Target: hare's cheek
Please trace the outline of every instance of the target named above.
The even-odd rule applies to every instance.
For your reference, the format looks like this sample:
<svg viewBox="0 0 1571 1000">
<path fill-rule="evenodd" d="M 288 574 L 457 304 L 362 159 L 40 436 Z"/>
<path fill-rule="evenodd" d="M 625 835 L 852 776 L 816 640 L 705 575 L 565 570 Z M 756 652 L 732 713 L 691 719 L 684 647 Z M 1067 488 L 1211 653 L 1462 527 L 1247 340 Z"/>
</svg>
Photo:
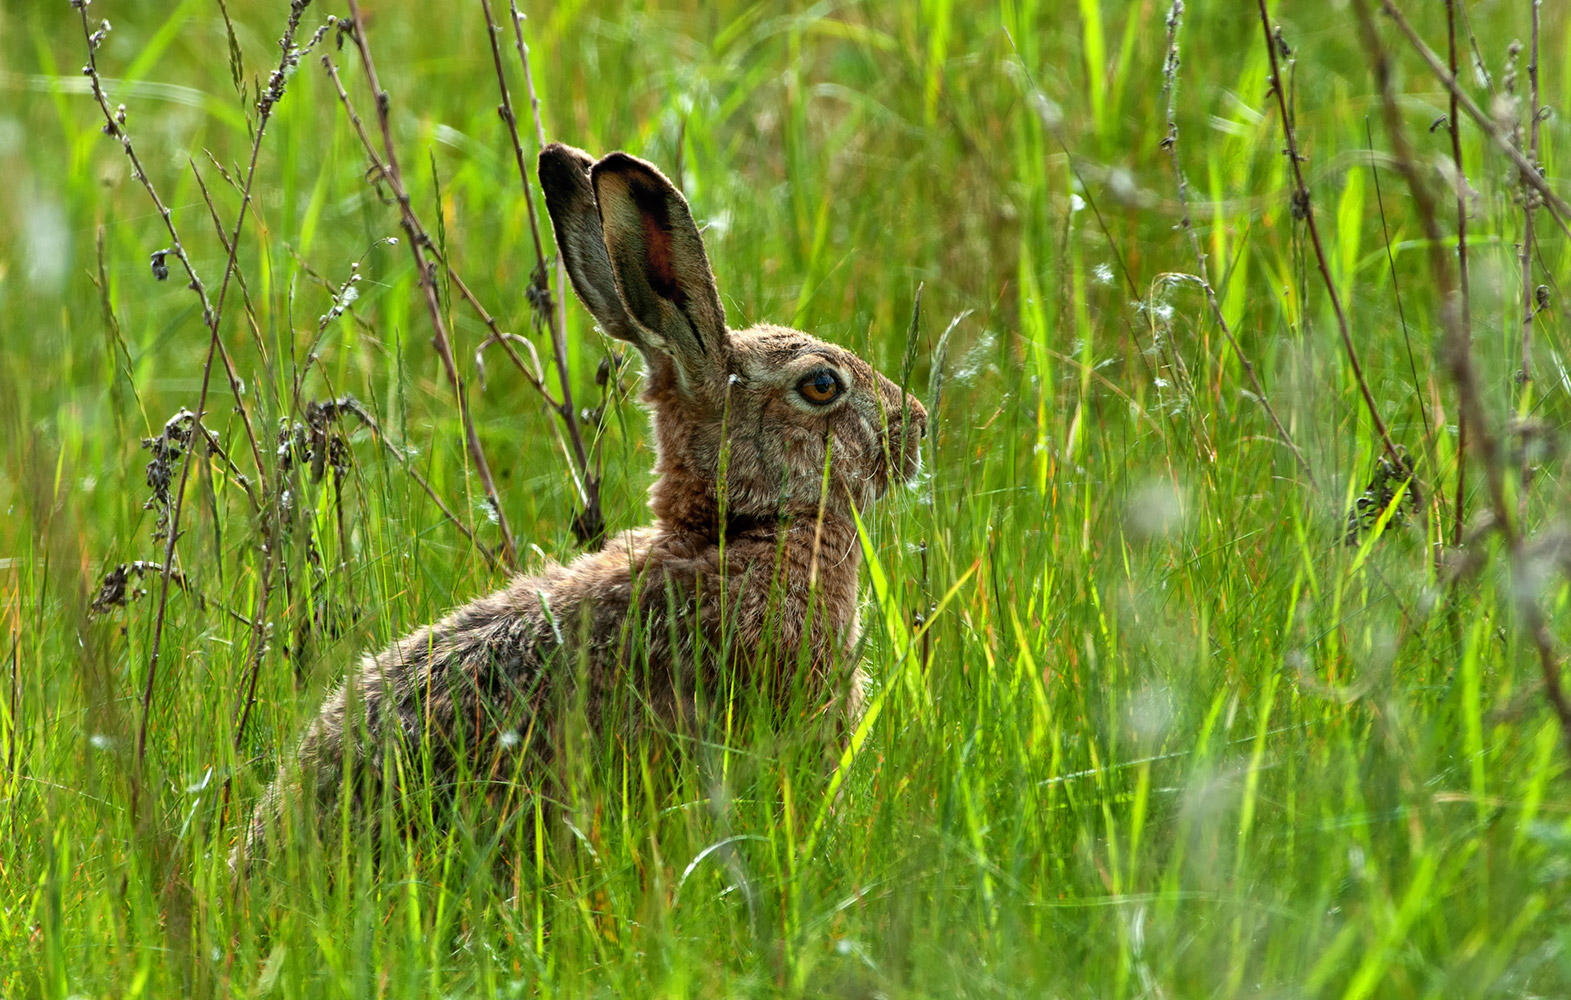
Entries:
<svg viewBox="0 0 1571 1000">
<path fill-rule="evenodd" d="M 821 465 L 824 453 L 824 443 L 822 435 L 796 425 L 788 424 L 785 449 L 790 461 L 797 466 L 808 466 Z"/>
</svg>

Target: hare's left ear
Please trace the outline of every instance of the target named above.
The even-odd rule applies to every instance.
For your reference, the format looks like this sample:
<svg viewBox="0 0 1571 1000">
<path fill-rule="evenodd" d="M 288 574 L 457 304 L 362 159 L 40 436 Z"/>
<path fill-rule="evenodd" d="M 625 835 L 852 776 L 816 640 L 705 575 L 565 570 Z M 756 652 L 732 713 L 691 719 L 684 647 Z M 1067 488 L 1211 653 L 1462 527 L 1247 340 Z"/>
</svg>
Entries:
<svg viewBox="0 0 1571 1000">
<path fill-rule="evenodd" d="M 659 346 L 650 344 L 644 331 L 627 313 L 621 301 L 602 234 L 600 220 L 590 179 L 594 158 L 584 151 L 558 143 L 551 143 L 542 150 L 538 158 L 538 173 L 555 234 L 559 255 L 580 299 L 608 335 L 634 344 L 646 357 Z"/>
<path fill-rule="evenodd" d="M 649 340 L 662 346 L 670 355 L 687 382 L 702 381 L 723 371 L 729 341 L 724 312 L 703 243 L 684 197 L 656 167 L 620 151 L 604 157 L 592 166 L 591 177 L 605 242 L 618 291 L 629 316 L 652 335 Z"/>
</svg>

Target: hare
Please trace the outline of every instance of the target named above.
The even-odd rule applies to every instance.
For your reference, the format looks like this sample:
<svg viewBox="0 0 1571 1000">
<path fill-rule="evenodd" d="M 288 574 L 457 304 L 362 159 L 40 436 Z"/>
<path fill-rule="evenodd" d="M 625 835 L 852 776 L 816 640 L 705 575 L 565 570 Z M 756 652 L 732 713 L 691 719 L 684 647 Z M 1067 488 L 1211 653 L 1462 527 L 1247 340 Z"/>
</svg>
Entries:
<svg viewBox="0 0 1571 1000">
<path fill-rule="evenodd" d="M 582 150 L 553 143 L 539 155 L 539 176 L 560 254 L 575 290 L 604 333 L 636 347 L 646 367 L 643 401 L 651 413 L 657 456 L 648 500 L 654 523 L 612 537 L 602 550 L 523 576 L 366 658 L 326 702 L 260 802 L 230 861 L 238 870 L 267 857 L 281 818 L 304 797 L 313 797 L 319 815 L 333 815 L 347 765 L 363 783 L 382 775 L 379 752 L 397 746 L 429 746 L 428 772 L 441 780 L 466 761 L 470 775 L 511 775 L 510 756 L 524 751 L 549 759 L 559 734 L 552 714 L 566 693 L 581 708 L 592 733 L 608 700 L 635 694 L 661 719 L 680 721 L 706 677 L 736 676 L 769 696 L 803 680 L 851 726 L 860 712 L 864 675 L 851 661 L 858 635 L 860 549 L 853 514 L 916 474 L 927 415 L 920 403 L 850 352 L 798 331 L 771 325 L 730 331 L 702 240 L 684 197 L 655 166 L 620 151 L 596 161 Z M 636 655 L 629 652 L 630 625 L 643 629 Z"/>
</svg>

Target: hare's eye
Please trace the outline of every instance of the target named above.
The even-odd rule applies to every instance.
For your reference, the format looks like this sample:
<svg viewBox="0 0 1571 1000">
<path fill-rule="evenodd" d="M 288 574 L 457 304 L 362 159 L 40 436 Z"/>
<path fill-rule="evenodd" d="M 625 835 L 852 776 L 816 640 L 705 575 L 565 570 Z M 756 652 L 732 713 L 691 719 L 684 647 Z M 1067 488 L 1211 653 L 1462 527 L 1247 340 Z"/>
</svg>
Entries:
<svg viewBox="0 0 1571 1000">
<path fill-rule="evenodd" d="M 821 369 L 806 376 L 797 384 L 797 392 L 810 403 L 821 406 L 832 402 L 840 396 L 843 391 L 843 386 L 835 373 L 826 369 Z"/>
</svg>

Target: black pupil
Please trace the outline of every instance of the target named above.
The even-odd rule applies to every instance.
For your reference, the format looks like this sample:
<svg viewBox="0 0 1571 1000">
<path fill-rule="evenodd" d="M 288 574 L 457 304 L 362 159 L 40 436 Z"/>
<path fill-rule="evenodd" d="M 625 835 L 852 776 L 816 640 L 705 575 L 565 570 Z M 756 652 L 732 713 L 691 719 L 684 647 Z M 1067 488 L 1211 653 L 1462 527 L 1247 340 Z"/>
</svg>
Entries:
<svg viewBox="0 0 1571 1000">
<path fill-rule="evenodd" d="M 812 395 L 820 397 L 828 397 L 833 393 L 835 386 L 835 381 L 832 375 L 826 372 L 820 372 L 811 380 Z"/>
</svg>

